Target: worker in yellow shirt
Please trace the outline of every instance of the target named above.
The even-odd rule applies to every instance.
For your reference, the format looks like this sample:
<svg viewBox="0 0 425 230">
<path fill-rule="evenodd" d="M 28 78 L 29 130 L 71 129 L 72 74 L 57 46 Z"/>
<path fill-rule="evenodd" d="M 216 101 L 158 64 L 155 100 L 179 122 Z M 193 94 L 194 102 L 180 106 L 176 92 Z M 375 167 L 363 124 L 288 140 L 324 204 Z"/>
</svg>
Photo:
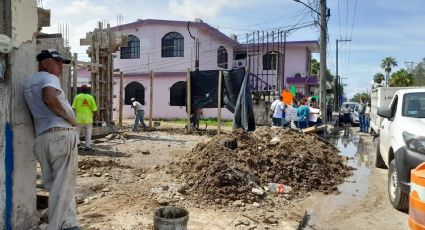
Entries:
<svg viewBox="0 0 425 230">
<path fill-rule="evenodd" d="M 93 115 L 97 110 L 97 106 L 93 96 L 89 94 L 89 90 L 87 85 L 82 85 L 80 94 L 76 95 L 73 101 L 72 108 L 75 110 L 78 138 L 83 128 L 85 131 L 85 150 L 88 151 L 92 150 L 91 145 L 92 127 L 93 119 Z"/>
</svg>

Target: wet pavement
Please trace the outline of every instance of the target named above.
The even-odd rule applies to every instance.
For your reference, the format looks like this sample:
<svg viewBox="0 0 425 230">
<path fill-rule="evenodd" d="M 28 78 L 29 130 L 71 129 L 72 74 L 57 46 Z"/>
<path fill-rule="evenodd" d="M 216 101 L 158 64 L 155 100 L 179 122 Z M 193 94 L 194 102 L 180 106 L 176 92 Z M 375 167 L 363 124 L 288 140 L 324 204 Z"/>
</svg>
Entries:
<svg viewBox="0 0 425 230">
<path fill-rule="evenodd" d="M 355 196 L 360 198 L 365 196 L 368 192 L 368 178 L 371 172 L 371 167 L 373 167 L 366 142 L 360 137 L 358 133 L 354 131 L 349 133 L 348 135 L 342 135 L 337 138 L 331 138 L 327 140 L 336 146 L 340 151 L 340 155 L 347 157 L 348 161 L 347 164 L 357 169 L 353 171 L 353 176 L 347 179 L 345 183 L 338 187 L 341 193 L 336 199 L 334 203 L 342 205 L 349 201 L 348 197 L 353 197 Z"/>
<path fill-rule="evenodd" d="M 340 150 L 340 154 L 347 159 L 347 164 L 355 168 L 351 177 L 347 178 L 345 182 L 338 187 L 340 193 L 336 195 L 324 196 L 320 194 L 316 194 L 302 204 L 307 209 L 308 219 L 305 229 L 407 229 L 407 214 L 398 211 L 392 208 L 388 200 L 387 191 L 387 170 L 378 169 L 374 168 L 374 145 L 371 135 L 357 132 L 354 127 L 347 133 L 341 132 L 334 137 L 328 138 L 328 141 L 333 144 Z"/>
</svg>

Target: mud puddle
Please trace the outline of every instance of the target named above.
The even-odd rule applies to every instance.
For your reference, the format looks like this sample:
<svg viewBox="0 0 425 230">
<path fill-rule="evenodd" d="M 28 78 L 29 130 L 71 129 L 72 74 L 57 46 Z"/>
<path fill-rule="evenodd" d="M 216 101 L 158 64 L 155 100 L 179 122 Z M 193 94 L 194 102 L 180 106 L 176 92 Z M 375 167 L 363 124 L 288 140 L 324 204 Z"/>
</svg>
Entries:
<svg viewBox="0 0 425 230">
<path fill-rule="evenodd" d="M 369 177 L 371 173 L 372 161 L 370 154 L 373 150 L 373 144 L 371 140 L 371 137 L 365 134 L 360 134 L 353 130 L 347 135 L 342 132 L 339 137 L 326 139 L 332 144 L 336 146 L 340 151 L 341 156 L 345 157 L 348 165 L 354 167 L 353 175 L 345 179 L 345 182 L 338 186 L 339 194 L 324 197 L 320 195 L 314 195 L 311 199 L 307 199 L 304 204 L 307 209 L 309 217 L 306 229 L 321 229 L 326 222 L 332 220 L 336 213 L 349 209 L 351 205 L 367 197 L 369 193 Z"/>
<path fill-rule="evenodd" d="M 372 150 L 368 147 L 374 147 L 367 144 L 364 140 L 365 135 L 361 138 L 357 132 L 347 135 L 343 135 L 338 138 L 330 139 L 328 141 L 336 146 L 340 151 L 340 155 L 346 157 L 348 165 L 356 168 L 351 177 L 347 178 L 345 183 L 341 184 L 338 188 L 341 193 L 335 201 L 339 203 L 343 204 L 348 201 L 350 197 L 356 197 L 361 198 L 365 196 L 368 192 L 368 178 L 371 172 L 371 158 L 368 153 Z"/>
</svg>

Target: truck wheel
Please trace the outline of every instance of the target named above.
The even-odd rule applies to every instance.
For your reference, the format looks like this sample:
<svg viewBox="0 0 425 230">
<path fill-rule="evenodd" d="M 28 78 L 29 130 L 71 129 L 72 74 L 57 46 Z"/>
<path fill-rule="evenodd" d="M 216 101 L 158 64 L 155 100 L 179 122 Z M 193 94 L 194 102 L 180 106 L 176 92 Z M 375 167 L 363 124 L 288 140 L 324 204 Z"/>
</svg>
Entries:
<svg viewBox="0 0 425 230">
<path fill-rule="evenodd" d="M 375 167 L 378 168 L 386 169 L 387 168 L 383 159 L 380 152 L 380 146 L 379 148 L 380 142 L 379 144 L 380 139 L 378 137 L 377 140 L 377 144 L 375 154 Z"/>
<path fill-rule="evenodd" d="M 388 177 L 388 191 L 390 202 L 395 209 L 399 210 L 404 211 L 408 209 L 408 206 L 409 196 L 401 190 L 398 175 L 395 166 L 395 160 L 393 159 L 390 164 L 389 166 Z"/>
</svg>

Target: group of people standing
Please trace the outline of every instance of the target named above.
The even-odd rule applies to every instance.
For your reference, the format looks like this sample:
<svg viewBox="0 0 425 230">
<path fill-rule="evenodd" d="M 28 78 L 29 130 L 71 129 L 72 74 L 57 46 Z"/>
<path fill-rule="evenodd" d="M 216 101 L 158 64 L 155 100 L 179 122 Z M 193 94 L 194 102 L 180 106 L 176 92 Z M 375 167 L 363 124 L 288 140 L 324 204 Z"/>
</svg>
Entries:
<svg viewBox="0 0 425 230">
<path fill-rule="evenodd" d="M 320 111 L 317 101 L 315 97 L 308 98 L 304 97 L 299 101 L 294 98 L 291 105 L 287 105 L 283 103 L 283 96 L 278 96 L 273 102 L 270 107 L 271 116 L 272 120 L 272 126 L 276 126 L 281 127 L 286 126 L 287 123 L 286 118 L 286 111 L 289 109 L 296 109 L 296 119 L 294 119 L 295 124 L 298 128 L 303 129 L 313 126 L 318 125 L 322 123 Z"/>
<path fill-rule="evenodd" d="M 359 124 L 360 128 L 359 132 L 361 132 L 368 133 L 370 124 L 370 113 L 371 107 L 370 102 L 364 103 L 366 102 L 361 101 L 360 105 L 358 109 L 359 117 Z"/>
</svg>

